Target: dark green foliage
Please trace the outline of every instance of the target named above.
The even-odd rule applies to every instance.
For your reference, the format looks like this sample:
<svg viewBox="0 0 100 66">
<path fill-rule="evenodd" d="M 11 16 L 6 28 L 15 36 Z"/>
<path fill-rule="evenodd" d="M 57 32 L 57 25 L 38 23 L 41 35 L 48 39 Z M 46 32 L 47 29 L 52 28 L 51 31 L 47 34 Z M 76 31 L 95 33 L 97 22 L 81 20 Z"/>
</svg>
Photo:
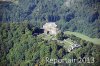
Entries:
<svg viewBox="0 0 100 66">
<path fill-rule="evenodd" d="M 59 32 L 56 36 L 58 40 L 63 40 L 68 38 L 69 37 L 62 32 Z"/>
<path fill-rule="evenodd" d="M 65 3 L 68 1 L 64 0 L 18 0 L 18 4 L 16 4 L 12 2 L 0 2 L 0 22 L 21 22 L 25 20 L 29 20 L 27 21 L 34 23 L 34 26 L 41 27 L 42 27 L 43 24 L 47 21 L 52 22 L 56 22 L 59 28 L 64 31 L 68 30 L 71 31 L 79 32 L 86 35 L 90 37 L 93 37 L 100 38 L 100 27 L 99 29 L 100 23 L 100 1 L 98 0 L 79 0 L 81 1 L 77 0 L 71 0 L 69 5 L 65 5 Z"/>
<path fill-rule="evenodd" d="M 33 27 L 33 24 L 26 22 L 22 23 L 0 23 L 0 66 L 18 66 L 16 65 L 25 66 L 32 66 L 36 65 L 45 66 L 52 66 L 55 64 L 50 63 L 47 64 L 45 59 L 47 58 L 45 57 L 57 59 L 68 58 L 72 58 L 76 59 L 80 57 L 82 58 L 85 57 L 94 57 L 95 59 L 95 63 L 93 64 L 78 64 L 80 65 L 78 66 L 84 65 L 88 66 L 89 65 L 94 66 L 94 65 L 98 66 L 100 62 L 99 63 L 100 59 L 99 59 L 100 57 L 100 50 L 99 45 L 96 45 L 90 42 L 88 42 L 77 37 L 73 35 L 72 36 L 70 35 L 66 35 L 62 33 L 61 36 L 62 38 L 62 36 L 66 36 L 73 40 L 78 42 L 82 47 L 79 48 L 69 53 L 66 50 L 61 43 L 60 43 L 56 41 L 52 41 L 54 40 L 47 41 L 41 38 L 44 38 L 40 36 L 34 36 L 33 37 L 32 32 L 35 27 Z M 77 66 L 78 65 L 77 63 L 73 63 L 71 64 L 56 64 L 54 65 L 56 66 L 58 65 L 63 66 L 69 65 L 67 66 L 73 65 Z M 31 24 L 31 26 L 29 29 L 29 24 Z"/>
<path fill-rule="evenodd" d="M 19 2 L 20 3 L 16 4 L 12 2 L 0 2 L 0 22 L 3 22 L 1 23 L 0 24 L 0 66 L 33 66 L 37 65 L 42 66 L 99 66 L 100 64 L 100 46 L 84 40 L 73 35 L 66 35 L 63 33 L 58 33 L 57 38 L 57 39 L 62 41 L 63 40 L 69 38 L 74 41 L 75 41 L 82 46 L 81 47 L 69 53 L 65 50 L 67 49 L 62 46 L 64 45 L 59 43 L 56 41 L 49 40 L 51 41 L 49 41 L 42 39 L 44 37 L 37 36 L 33 36 L 32 32 L 35 32 L 36 28 L 37 27 L 41 28 L 46 21 L 56 22 L 56 23 L 61 31 L 67 31 L 65 30 L 71 31 L 75 31 L 89 36 L 95 38 L 95 37 L 100 38 L 100 1 L 98 0 L 70 0 L 75 2 L 69 6 L 70 7 L 66 6 L 65 5 L 66 0 L 18 0 Z M 85 63 L 77 64 L 78 63 L 64 64 L 47 64 L 45 58 L 47 57 L 57 59 L 68 58 L 68 59 L 72 58 L 76 59 L 80 57 L 82 58 L 85 57 L 94 57 L 95 59 L 95 63 L 91 64 L 83 64 Z M 4 23 L 4 22 L 8 22 L 9 23 Z M 21 22 L 23 23 L 18 23 Z"/>
<path fill-rule="evenodd" d="M 63 40 L 64 33 L 62 32 L 61 32 L 57 34 L 57 39 L 59 40 Z"/>
</svg>

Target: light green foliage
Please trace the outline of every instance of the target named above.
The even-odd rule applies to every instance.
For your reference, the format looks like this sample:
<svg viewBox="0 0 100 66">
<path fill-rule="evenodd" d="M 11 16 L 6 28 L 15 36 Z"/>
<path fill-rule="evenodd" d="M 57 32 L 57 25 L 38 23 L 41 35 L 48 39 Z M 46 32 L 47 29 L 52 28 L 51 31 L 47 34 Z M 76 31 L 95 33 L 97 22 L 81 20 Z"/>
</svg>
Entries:
<svg viewBox="0 0 100 66">
<path fill-rule="evenodd" d="M 18 66 L 16 65 L 25 66 L 32 66 L 36 65 L 45 66 L 49 66 L 47 65 L 53 66 L 53 64 L 49 63 L 47 64 L 45 59 L 47 58 L 45 57 L 57 59 L 60 58 L 75 58 L 89 56 L 89 57 L 93 56 L 96 60 L 94 64 L 92 64 L 92 66 L 96 64 L 98 66 L 99 64 L 99 59 L 98 59 L 100 55 L 99 50 L 100 52 L 99 47 L 99 45 L 94 44 L 90 42 L 87 42 L 87 41 L 73 35 L 65 34 L 61 34 L 65 37 L 67 36 L 65 43 L 60 43 L 59 40 L 55 40 L 45 39 L 43 38 L 47 36 L 43 34 L 41 34 L 37 36 L 33 36 L 32 33 L 35 30 L 33 30 L 35 27 L 34 28 L 32 23 L 23 22 L 25 23 L 0 23 L 0 50 L 1 48 L 0 53 L 0 66 L 6 66 L 4 65 L 13 66 Z M 68 53 L 66 49 L 67 49 L 69 45 L 73 43 L 73 41 L 77 41 L 82 47 L 79 48 L 74 50 L 69 53 Z M 77 66 L 77 63 L 71 63 L 73 64 L 68 64 L 69 66 L 71 65 L 75 65 Z M 62 64 L 62 66 L 68 65 L 66 64 Z M 31 25 L 30 29 L 29 26 L 29 25 Z M 79 65 L 83 65 L 85 64 L 81 64 Z M 52 38 L 54 37 L 52 36 L 51 36 Z M 70 40 L 67 39 L 69 38 Z"/>
<path fill-rule="evenodd" d="M 77 32 L 73 32 L 67 31 L 64 33 L 71 35 L 75 35 L 75 36 L 87 41 L 93 42 L 95 44 L 100 44 L 100 39 L 96 38 L 91 38 L 87 36 Z"/>
</svg>

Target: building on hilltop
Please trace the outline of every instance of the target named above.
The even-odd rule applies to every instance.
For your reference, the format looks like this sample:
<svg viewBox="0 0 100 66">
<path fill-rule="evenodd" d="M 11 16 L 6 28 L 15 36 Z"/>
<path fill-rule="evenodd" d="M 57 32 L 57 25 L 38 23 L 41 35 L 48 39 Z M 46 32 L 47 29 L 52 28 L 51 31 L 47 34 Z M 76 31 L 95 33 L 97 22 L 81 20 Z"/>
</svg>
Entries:
<svg viewBox="0 0 100 66">
<path fill-rule="evenodd" d="M 56 24 L 53 22 L 49 22 L 43 25 L 44 32 L 45 34 L 56 35 L 59 31 Z"/>
</svg>

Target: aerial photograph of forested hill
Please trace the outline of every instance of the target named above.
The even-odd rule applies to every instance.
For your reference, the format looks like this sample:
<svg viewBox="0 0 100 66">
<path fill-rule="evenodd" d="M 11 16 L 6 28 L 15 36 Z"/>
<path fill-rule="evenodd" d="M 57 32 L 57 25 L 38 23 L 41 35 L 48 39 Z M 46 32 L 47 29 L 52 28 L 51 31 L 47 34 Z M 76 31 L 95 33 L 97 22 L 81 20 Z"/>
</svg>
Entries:
<svg viewBox="0 0 100 66">
<path fill-rule="evenodd" d="M 0 66 L 100 66 L 100 0 L 0 0 Z"/>
</svg>

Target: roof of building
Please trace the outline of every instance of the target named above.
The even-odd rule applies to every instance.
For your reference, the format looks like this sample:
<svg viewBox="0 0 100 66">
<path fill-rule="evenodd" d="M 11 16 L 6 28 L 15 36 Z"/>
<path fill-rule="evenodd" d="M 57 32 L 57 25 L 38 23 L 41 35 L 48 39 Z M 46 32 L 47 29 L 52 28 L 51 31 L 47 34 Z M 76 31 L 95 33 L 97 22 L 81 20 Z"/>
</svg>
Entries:
<svg viewBox="0 0 100 66">
<path fill-rule="evenodd" d="M 55 22 L 49 22 L 45 24 L 44 23 L 43 28 L 48 27 L 55 27 L 56 29 L 57 26 Z"/>
</svg>

